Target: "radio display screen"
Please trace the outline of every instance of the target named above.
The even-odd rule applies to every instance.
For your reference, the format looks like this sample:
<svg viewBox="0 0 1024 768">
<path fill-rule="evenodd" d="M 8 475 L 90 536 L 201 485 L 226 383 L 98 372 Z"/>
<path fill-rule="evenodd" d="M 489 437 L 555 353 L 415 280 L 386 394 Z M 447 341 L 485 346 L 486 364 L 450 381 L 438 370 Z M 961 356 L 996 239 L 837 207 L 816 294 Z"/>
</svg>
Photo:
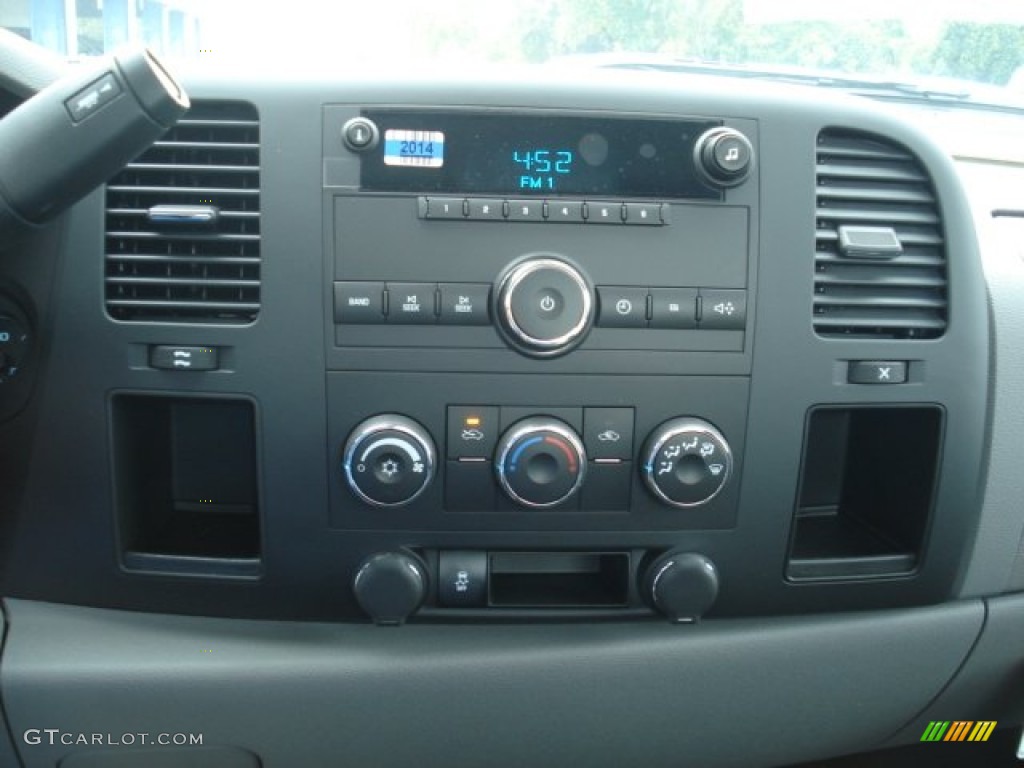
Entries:
<svg viewBox="0 0 1024 768">
<path fill-rule="evenodd" d="M 722 193 L 702 183 L 694 166 L 693 149 L 698 136 L 721 122 L 672 119 L 612 118 L 602 116 L 457 112 L 380 109 L 362 113 L 377 124 L 384 141 L 361 159 L 361 188 L 367 191 L 485 195 L 516 197 L 598 196 L 620 198 L 655 198 L 720 199 Z"/>
</svg>

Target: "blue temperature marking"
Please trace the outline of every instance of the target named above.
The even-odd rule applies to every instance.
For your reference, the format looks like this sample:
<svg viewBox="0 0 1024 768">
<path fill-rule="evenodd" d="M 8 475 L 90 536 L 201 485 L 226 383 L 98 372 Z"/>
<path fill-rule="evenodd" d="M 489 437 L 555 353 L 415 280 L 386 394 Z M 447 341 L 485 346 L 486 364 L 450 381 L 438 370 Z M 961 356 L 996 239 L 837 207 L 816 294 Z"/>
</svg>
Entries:
<svg viewBox="0 0 1024 768">
<path fill-rule="evenodd" d="M 516 465 L 520 456 L 525 449 L 534 444 L 543 441 L 543 437 L 538 436 L 530 439 L 521 444 L 513 453 L 510 458 L 509 467 L 509 471 L 514 472 L 516 471 Z"/>
</svg>

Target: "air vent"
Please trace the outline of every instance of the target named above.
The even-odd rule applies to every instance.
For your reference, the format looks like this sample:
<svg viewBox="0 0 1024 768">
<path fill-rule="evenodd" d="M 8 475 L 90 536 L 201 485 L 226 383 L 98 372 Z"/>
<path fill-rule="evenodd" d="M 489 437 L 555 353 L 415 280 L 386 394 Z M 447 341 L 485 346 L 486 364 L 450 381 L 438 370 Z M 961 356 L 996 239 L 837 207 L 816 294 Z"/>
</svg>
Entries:
<svg viewBox="0 0 1024 768">
<path fill-rule="evenodd" d="M 814 322 L 815 331 L 821 336 L 903 339 L 941 337 L 947 324 L 947 268 L 942 223 L 931 180 L 919 160 L 904 147 L 880 137 L 850 130 L 828 129 L 819 134 L 817 153 L 817 187 Z"/>
<path fill-rule="evenodd" d="M 108 312 L 114 319 L 132 321 L 247 323 L 255 319 L 260 307 L 260 211 L 259 122 L 253 105 L 235 102 L 196 102 L 178 124 L 107 184 L 105 297 Z"/>
</svg>

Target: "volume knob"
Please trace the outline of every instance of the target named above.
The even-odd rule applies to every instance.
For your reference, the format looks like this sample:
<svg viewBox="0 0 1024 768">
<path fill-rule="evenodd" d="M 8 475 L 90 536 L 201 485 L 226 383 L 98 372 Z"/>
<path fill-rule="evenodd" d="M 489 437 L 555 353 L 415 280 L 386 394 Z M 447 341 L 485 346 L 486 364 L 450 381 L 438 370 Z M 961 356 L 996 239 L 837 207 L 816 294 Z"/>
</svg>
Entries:
<svg viewBox="0 0 1024 768">
<path fill-rule="evenodd" d="M 593 289 L 580 270 L 562 259 L 544 256 L 527 258 L 511 267 L 498 279 L 495 311 L 499 329 L 510 345 L 525 354 L 536 357 L 551 357 L 568 351 L 581 343 L 592 325 L 595 308 Z"/>
</svg>

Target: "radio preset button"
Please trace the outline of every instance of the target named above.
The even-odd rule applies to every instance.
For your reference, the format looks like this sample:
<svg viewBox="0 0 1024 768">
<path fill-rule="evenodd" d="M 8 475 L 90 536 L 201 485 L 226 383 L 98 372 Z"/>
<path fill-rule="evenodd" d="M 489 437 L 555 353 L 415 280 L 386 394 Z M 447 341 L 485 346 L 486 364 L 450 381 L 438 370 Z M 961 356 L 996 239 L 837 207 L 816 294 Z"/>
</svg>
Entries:
<svg viewBox="0 0 1024 768">
<path fill-rule="evenodd" d="M 504 201 L 499 199 L 478 199 L 472 198 L 468 200 L 468 219 L 478 221 L 503 221 L 505 217 L 504 214 Z"/>
<path fill-rule="evenodd" d="M 375 324 L 384 322 L 384 293 L 385 287 L 383 282 L 334 282 L 334 314 L 336 323 L 351 324 Z"/>
<path fill-rule="evenodd" d="M 439 320 L 441 324 L 456 325 L 489 325 L 489 314 L 490 284 L 469 284 L 443 283 L 439 285 L 440 301 Z"/>
<path fill-rule="evenodd" d="M 389 323 L 408 324 L 432 324 L 436 322 L 435 307 L 435 299 L 436 285 L 423 283 L 387 283 L 388 299 L 388 311 L 387 318 Z"/>
<path fill-rule="evenodd" d="M 552 222 L 575 223 L 583 223 L 583 201 L 559 200 L 550 200 L 547 202 L 548 208 L 548 221 Z"/>
<path fill-rule="evenodd" d="M 652 306 L 650 327 L 662 329 L 697 329 L 697 317 L 696 312 L 698 292 L 696 288 L 651 288 Z"/>
<path fill-rule="evenodd" d="M 466 202 L 464 198 L 438 197 L 430 197 L 426 198 L 425 217 L 431 219 L 464 219 Z"/>
<path fill-rule="evenodd" d="M 647 327 L 647 300 L 648 292 L 646 288 L 606 286 L 597 287 L 600 308 L 598 324 L 604 327 L 635 328 Z"/>
<path fill-rule="evenodd" d="M 539 222 L 544 220 L 543 207 L 545 203 L 541 200 L 508 200 L 508 219 L 512 221 L 535 221 Z"/>
<path fill-rule="evenodd" d="M 623 210 L 624 204 L 619 202 L 612 203 L 588 201 L 586 204 L 585 213 L 587 223 L 592 224 L 623 224 Z"/>
<path fill-rule="evenodd" d="M 625 223 L 629 225 L 646 226 L 660 226 L 664 223 L 662 216 L 663 206 L 659 203 L 631 203 L 627 202 L 624 209 L 625 213 Z"/>
</svg>

